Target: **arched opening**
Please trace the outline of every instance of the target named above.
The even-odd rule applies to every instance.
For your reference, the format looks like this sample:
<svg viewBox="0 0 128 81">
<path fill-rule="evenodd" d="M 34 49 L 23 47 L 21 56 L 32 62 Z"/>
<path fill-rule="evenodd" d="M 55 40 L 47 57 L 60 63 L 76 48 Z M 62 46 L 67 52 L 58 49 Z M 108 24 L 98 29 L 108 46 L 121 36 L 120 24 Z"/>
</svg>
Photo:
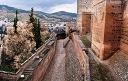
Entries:
<svg viewBox="0 0 128 81">
<path fill-rule="evenodd" d="M 57 34 L 57 40 L 64 39 L 66 38 L 66 33 L 60 33 L 62 34 Z"/>
</svg>

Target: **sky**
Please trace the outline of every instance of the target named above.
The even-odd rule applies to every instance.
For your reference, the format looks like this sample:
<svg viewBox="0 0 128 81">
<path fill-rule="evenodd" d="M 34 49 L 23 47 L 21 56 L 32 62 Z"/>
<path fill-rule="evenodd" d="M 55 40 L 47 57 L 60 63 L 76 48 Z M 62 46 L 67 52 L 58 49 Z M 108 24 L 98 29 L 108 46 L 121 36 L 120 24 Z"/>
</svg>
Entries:
<svg viewBox="0 0 128 81">
<path fill-rule="evenodd" d="M 20 9 L 28 10 L 32 9 L 30 8 L 33 7 L 35 11 L 41 11 L 49 13 L 51 13 L 59 11 L 63 11 L 75 13 L 77 12 L 77 0 L 0 0 L 0 4 L 2 5 L 6 5 Z"/>
</svg>

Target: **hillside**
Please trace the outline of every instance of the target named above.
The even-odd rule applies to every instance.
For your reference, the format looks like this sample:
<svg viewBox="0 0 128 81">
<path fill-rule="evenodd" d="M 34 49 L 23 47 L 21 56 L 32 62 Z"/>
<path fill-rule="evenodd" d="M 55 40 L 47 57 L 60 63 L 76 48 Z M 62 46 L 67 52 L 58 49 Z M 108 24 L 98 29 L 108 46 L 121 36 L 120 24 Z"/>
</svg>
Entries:
<svg viewBox="0 0 128 81">
<path fill-rule="evenodd" d="M 53 13 L 47 13 L 40 11 L 34 11 L 35 16 L 38 18 L 40 18 L 40 20 L 47 21 L 75 21 L 76 17 L 76 13 L 73 13 L 62 11 L 57 12 Z M 15 12 L 16 8 L 5 5 L 0 5 L 0 19 L 3 20 L 6 18 L 7 18 L 11 21 L 13 21 L 15 14 Z M 19 19 L 24 21 L 28 20 L 29 17 L 28 13 L 29 15 L 30 11 L 28 11 L 21 9 L 17 9 L 19 13 L 18 15 Z"/>
</svg>

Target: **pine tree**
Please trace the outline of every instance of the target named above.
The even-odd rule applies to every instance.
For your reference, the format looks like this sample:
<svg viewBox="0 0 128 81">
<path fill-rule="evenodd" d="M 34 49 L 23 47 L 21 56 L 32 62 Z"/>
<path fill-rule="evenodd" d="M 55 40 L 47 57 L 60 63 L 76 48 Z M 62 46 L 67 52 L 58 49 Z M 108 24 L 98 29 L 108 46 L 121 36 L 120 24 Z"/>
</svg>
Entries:
<svg viewBox="0 0 128 81">
<path fill-rule="evenodd" d="M 14 33 L 17 33 L 17 26 L 18 18 L 17 13 L 18 15 L 18 10 L 16 8 L 16 13 L 15 11 L 16 17 L 14 19 L 14 26 L 13 24 L 14 29 Z"/>
</svg>

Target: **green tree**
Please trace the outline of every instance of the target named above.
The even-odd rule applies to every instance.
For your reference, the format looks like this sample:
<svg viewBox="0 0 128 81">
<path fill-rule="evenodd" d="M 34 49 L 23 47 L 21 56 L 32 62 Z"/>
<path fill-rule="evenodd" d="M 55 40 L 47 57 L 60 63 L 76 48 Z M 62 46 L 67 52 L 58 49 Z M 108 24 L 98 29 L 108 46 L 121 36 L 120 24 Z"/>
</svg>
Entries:
<svg viewBox="0 0 128 81">
<path fill-rule="evenodd" d="M 17 33 L 17 26 L 18 18 L 17 13 L 18 15 L 18 10 L 16 8 L 16 13 L 15 11 L 16 17 L 14 19 L 14 26 L 13 24 L 14 29 L 14 33 Z"/>
<path fill-rule="evenodd" d="M 32 6 L 31 11 L 31 12 L 29 16 L 30 17 L 29 22 L 33 24 L 35 20 L 33 13 L 34 10 Z"/>
<path fill-rule="evenodd" d="M 31 14 L 28 16 L 30 17 L 29 22 L 33 24 L 32 32 L 34 36 L 34 39 L 36 43 L 36 48 L 39 48 L 41 45 L 41 41 L 42 43 L 41 39 L 40 28 L 40 23 L 39 18 L 37 21 L 37 18 L 34 18 L 34 13 L 33 15 L 34 10 L 35 9 L 31 8 Z"/>
<path fill-rule="evenodd" d="M 41 36 L 40 29 L 41 31 L 40 26 L 40 20 L 38 18 L 37 25 L 37 31 L 36 29 L 37 35 L 37 48 L 41 46 L 41 41 L 42 43 L 41 39 Z"/>
</svg>

